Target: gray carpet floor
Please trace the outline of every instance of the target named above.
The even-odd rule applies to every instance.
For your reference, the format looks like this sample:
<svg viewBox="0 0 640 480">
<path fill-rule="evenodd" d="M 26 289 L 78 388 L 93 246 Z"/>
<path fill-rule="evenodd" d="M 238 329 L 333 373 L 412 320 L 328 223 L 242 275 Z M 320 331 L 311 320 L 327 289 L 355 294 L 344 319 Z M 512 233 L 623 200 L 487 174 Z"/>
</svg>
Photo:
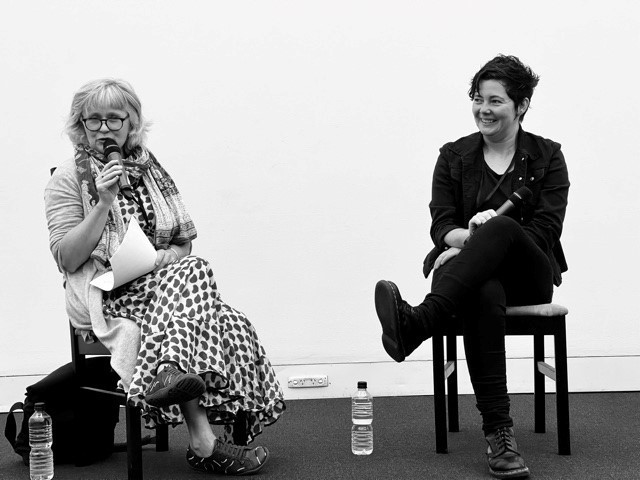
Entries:
<svg viewBox="0 0 640 480">
<path fill-rule="evenodd" d="M 433 398 L 421 396 L 375 398 L 374 403 L 374 453 L 364 457 L 352 455 L 350 448 L 350 399 L 307 400 L 289 401 L 287 411 L 277 423 L 268 428 L 255 442 L 270 448 L 272 458 L 255 479 L 482 479 L 491 478 L 486 470 L 485 445 L 473 396 L 460 396 L 460 433 L 449 433 L 449 454 L 436 454 L 433 426 Z M 547 397 L 547 434 L 533 433 L 533 395 L 512 395 L 512 408 L 517 438 L 534 480 L 640 479 L 640 392 L 572 394 L 570 400 L 572 456 L 558 456 L 553 396 Z M 170 430 L 170 452 L 155 452 L 152 445 L 144 446 L 143 459 L 145 479 L 192 479 L 205 478 L 204 474 L 190 470 L 184 460 L 187 441 L 186 427 L 181 426 Z M 105 461 L 85 467 L 55 465 L 55 479 L 126 479 L 126 453 L 115 453 Z M 28 470 L 6 441 L 2 441 L 0 449 L 0 479 L 29 479 Z M 117 441 L 124 441 L 124 413 L 117 427 Z M 0 419 L 3 429 L 7 416 L 3 414 Z"/>
</svg>

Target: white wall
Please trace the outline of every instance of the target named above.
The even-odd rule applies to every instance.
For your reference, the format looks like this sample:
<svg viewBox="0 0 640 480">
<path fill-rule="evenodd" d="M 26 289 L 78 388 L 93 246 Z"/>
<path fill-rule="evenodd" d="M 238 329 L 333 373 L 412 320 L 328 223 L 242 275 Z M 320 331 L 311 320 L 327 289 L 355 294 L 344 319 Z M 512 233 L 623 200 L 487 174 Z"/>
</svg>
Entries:
<svg viewBox="0 0 640 480">
<path fill-rule="evenodd" d="M 0 192 L 1 264 L 0 407 L 20 398 L 26 385 L 70 359 L 61 278 L 49 253 L 42 196 L 50 168 L 71 155 L 71 144 L 61 132 L 73 93 L 88 80 L 108 76 L 128 79 L 140 95 L 147 116 L 154 121 L 149 146 L 177 181 L 200 233 L 194 251 L 212 261 L 222 295 L 229 303 L 246 312 L 256 326 L 284 385 L 289 375 L 319 372 L 330 373 L 330 388 L 286 392 L 287 398 L 346 395 L 360 378 L 368 378 L 374 395 L 430 393 L 430 348 L 428 343 L 404 365 L 394 364 L 382 350 L 373 302 L 373 287 L 379 278 L 394 279 L 410 302 L 419 302 L 430 285 L 421 275 L 421 261 L 432 244 L 428 235 L 431 174 L 440 145 L 475 130 L 466 93 L 470 78 L 483 63 L 498 53 L 516 54 L 542 77 L 524 128 L 562 142 L 572 182 L 563 242 L 571 268 L 555 298 L 569 307 L 570 386 L 572 390 L 638 390 L 640 322 L 635 304 L 639 261 L 636 188 L 640 174 L 638 134 L 640 101 L 638 96 L 640 7 L 634 1 L 510 2 L 327 1 L 303 2 L 280 0 L 244 2 L 177 1 L 95 2 L 27 0 L 2 3 L 0 22 L 2 188 Z M 528 344 L 509 340 L 511 390 L 531 391 L 529 378 L 518 373 L 532 353 Z"/>
</svg>

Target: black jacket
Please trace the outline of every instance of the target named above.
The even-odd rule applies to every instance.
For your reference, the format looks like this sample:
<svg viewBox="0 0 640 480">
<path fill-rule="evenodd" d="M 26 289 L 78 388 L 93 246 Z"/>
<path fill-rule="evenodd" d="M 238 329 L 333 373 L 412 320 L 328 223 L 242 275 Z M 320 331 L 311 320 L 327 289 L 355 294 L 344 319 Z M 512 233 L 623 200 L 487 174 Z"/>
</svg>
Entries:
<svg viewBox="0 0 640 480">
<path fill-rule="evenodd" d="M 521 128 L 518 135 L 516 154 L 511 186 L 512 192 L 525 185 L 533 192 L 532 200 L 522 206 L 519 213 L 519 222 L 534 241 L 548 255 L 553 271 L 554 285 L 560 285 L 562 272 L 568 270 L 560 240 L 570 184 L 565 160 L 558 143 L 527 132 Z M 435 246 L 424 261 L 423 274 L 428 276 L 438 255 L 448 247 L 444 241 L 445 234 L 456 228 L 468 228 L 468 222 L 477 211 L 476 200 L 482 173 L 482 166 L 479 162 L 483 141 L 482 135 L 478 132 L 442 146 L 434 171 L 430 207 L 432 219 L 430 233 Z"/>
</svg>

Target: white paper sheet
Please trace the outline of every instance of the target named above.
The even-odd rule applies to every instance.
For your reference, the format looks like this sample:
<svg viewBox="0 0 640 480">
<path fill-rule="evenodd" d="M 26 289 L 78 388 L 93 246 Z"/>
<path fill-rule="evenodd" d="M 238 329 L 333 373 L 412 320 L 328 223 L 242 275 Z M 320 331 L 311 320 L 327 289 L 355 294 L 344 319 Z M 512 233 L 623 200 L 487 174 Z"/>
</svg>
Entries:
<svg viewBox="0 0 640 480">
<path fill-rule="evenodd" d="M 153 270 L 157 256 L 157 252 L 146 236 L 137 222 L 132 220 L 129 224 L 127 231 L 121 244 L 110 260 L 112 270 L 94 279 L 90 283 L 104 291 L 110 291 Z"/>
</svg>

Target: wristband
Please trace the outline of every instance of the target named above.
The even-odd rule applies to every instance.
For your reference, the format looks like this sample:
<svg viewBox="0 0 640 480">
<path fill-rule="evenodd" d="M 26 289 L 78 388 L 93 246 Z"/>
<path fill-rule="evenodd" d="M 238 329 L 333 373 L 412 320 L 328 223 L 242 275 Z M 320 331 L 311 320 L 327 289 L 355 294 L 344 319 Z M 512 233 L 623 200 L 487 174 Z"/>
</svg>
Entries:
<svg viewBox="0 0 640 480">
<path fill-rule="evenodd" d="M 170 246 L 170 247 L 167 248 L 172 251 L 175 255 L 176 256 L 175 261 L 177 261 L 181 258 L 180 257 L 178 253 L 174 248 Z"/>
</svg>

